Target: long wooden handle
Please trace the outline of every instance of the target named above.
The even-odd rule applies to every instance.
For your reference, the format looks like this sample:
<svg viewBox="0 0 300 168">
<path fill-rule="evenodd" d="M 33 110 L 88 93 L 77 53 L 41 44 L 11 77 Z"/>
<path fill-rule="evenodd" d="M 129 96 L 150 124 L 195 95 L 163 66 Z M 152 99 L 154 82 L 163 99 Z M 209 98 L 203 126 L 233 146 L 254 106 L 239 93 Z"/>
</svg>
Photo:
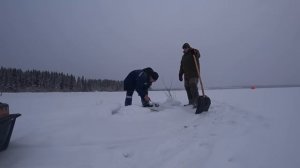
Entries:
<svg viewBox="0 0 300 168">
<path fill-rule="evenodd" d="M 202 95 L 205 96 L 204 89 L 202 81 L 200 74 L 200 71 L 198 66 L 197 63 L 195 55 L 193 55 L 195 65 L 199 78 L 202 92 Z"/>
</svg>

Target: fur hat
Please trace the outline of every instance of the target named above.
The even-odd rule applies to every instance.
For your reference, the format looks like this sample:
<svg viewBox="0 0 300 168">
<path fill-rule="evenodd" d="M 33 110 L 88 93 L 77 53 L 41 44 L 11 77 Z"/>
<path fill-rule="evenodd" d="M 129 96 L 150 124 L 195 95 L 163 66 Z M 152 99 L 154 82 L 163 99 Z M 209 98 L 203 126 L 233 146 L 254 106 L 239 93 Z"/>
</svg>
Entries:
<svg viewBox="0 0 300 168">
<path fill-rule="evenodd" d="M 188 43 L 184 43 L 182 47 L 182 49 L 184 49 L 191 48 L 189 44 Z"/>
</svg>

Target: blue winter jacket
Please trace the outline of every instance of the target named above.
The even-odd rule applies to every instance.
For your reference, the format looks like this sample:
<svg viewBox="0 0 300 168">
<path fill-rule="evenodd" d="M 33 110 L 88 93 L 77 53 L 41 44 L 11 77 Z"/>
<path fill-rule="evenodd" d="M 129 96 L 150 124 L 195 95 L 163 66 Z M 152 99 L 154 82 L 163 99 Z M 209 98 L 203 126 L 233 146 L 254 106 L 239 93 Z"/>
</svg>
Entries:
<svg viewBox="0 0 300 168">
<path fill-rule="evenodd" d="M 149 75 L 145 72 L 142 70 L 135 70 L 131 72 L 130 72 L 126 78 L 125 77 L 124 84 L 124 90 L 128 91 L 132 91 L 136 90 L 141 97 L 143 98 L 148 94 L 148 90 L 150 87 L 152 83 L 150 81 Z"/>
</svg>

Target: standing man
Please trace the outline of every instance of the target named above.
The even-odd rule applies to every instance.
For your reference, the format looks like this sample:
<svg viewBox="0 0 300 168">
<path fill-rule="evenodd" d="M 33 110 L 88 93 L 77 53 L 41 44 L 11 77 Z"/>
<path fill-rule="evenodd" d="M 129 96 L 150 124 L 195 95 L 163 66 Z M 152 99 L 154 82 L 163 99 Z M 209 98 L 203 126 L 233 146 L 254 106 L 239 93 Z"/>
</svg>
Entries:
<svg viewBox="0 0 300 168">
<path fill-rule="evenodd" d="M 199 50 L 192 48 L 188 43 L 184 43 L 182 47 L 183 51 L 183 55 L 181 61 L 179 73 L 179 80 L 183 82 L 183 74 L 184 76 L 184 84 L 188 99 L 189 103 L 184 106 L 189 105 L 193 105 L 193 109 L 197 107 L 197 99 L 199 95 L 198 88 L 197 86 L 199 78 L 196 66 L 196 63 L 199 68 L 199 62 L 200 54 Z"/>
<path fill-rule="evenodd" d="M 154 81 L 155 82 L 158 78 L 159 76 L 157 72 L 153 71 L 153 69 L 149 67 L 148 68 L 131 71 L 125 79 L 124 82 L 124 90 L 128 91 L 126 93 L 125 106 L 131 105 L 132 103 L 132 97 L 135 89 L 141 98 L 141 101 L 143 105 L 143 107 L 152 107 L 153 105 L 151 102 L 151 100 L 148 95 L 148 90 Z"/>
</svg>

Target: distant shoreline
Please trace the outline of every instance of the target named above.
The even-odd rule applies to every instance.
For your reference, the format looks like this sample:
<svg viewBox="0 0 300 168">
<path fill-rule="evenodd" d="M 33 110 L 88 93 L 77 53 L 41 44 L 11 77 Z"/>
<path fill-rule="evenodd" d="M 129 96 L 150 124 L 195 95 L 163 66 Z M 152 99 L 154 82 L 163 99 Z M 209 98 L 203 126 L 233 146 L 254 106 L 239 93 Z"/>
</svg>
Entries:
<svg viewBox="0 0 300 168">
<path fill-rule="evenodd" d="M 2 93 L 76 93 L 83 92 L 81 93 L 96 92 L 125 92 L 121 90 L 117 91 L 100 91 L 94 90 L 96 91 L 48 91 L 50 92 L 42 91 L 29 91 L 11 92 L 0 92 L 0 97 Z M 219 90 L 242 89 L 252 89 L 252 87 L 250 86 L 233 86 L 231 87 L 209 87 L 204 89 L 207 90 Z M 255 89 L 266 88 L 291 88 L 300 87 L 300 85 L 262 85 L 260 86 L 256 86 Z M 159 89 L 152 89 L 149 91 L 168 91 L 168 89 L 163 89 L 157 88 Z M 184 88 L 173 88 L 175 89 L 171 89 L 171 91 L 184 91 Z M 199 89 L 200 91 L 200 88 Z"/>
</svg>

